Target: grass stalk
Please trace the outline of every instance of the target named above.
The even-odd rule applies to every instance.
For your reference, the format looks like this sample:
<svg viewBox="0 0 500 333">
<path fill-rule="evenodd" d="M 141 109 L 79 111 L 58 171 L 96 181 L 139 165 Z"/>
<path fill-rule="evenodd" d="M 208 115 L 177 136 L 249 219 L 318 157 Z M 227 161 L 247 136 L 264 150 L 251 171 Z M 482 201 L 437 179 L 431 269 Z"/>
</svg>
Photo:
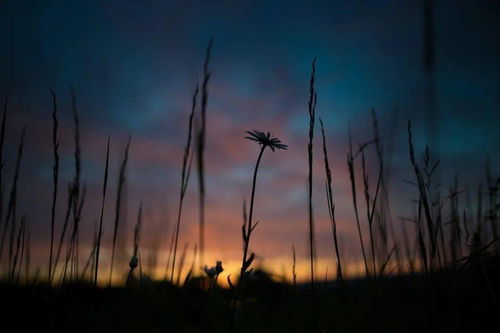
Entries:
<svg viewBox="0 0 500 333">
<path fill-rule="evenodd" d="M 179 267 L 177 273 L 176 285 L 179 286 L 180 286 L 180 280 L 184 266 L 186 255 L 188 248 L 189 244 L 187 243 L 185 244 L 179 260 Z"/>
<path fill-rule="evenodd" d="M 97 287 L 100 254 L 100 250 L 103 228 L 103 220 L 105 203 L 106 199 L 109 164 L 110 139 L 109 136 L 107 142 L 106 155 L 105 168 L 104 175 L 102 193 L 102 198 L 100 215 L 97 239 L 97 243 L 95 255 L 95 264 L 94 279 L 94 283 Z"/>
<path fill-rule="evenodd" d="M 52 141 L 54 158 L 53 173 L 53 190 L 51 212 L 51 220 L 50 225 L 51 229 L 50 240 L 50 248 L 49 261 L 48 278 L 49 284 L 52 279 L 52 271 L 54 240 L 55 220 L 58 190 L 59 164 L 59 154 L 58 150 L 59 146 L 58 137 L 58 130 L 57 107 L 57 101 L 55 92 L 51 88 L 50 92 L 52 96 L 53 106 L 52 118 L 53 122 Z"/>
<path fill-rule="evenodd" d="M 85 277 L 87 273 L 87 271 L 90 271 L 90 281 L 94 282 L 94 277 L 93 275 L 95 271 L 95 259 L 97 247 L 97 237 L 98 239 L 97 230 L 97 221 L 95 224 L 93 239 L 92 246 L 89 256 L 87 258 L 86 262 L 82 271 L 80 277 L 81 280 L 85 280 Z"/>
<path fill-rule="evenodd" d="M 320 122 L 322 134 L 323 144 L 323 149 L 325 169 L 326 179 L 326 193 L 328 208 L 332 231 L 332 234 L 337 261 L 337 276 L 342 284 L 343 279 L 341 259 L 339 248 L 337 233 L 337 227 L 335 215 L 335 204 L 333 199 L 332 182 L 332 177 L 331 170 L 329 162 L 327 149 L 326 144 L 326 138 L 324 129 L 324 125 L 322 120 L 320 117 Z"/>
<path fill-rule="evenodd" d="M 0 133 L 0 224 L 1 226 L 3 215 L 4 198 L 3 183 L 3 169 L 5 162 L 3 159 L 3 151 L 5 139 L 5 135 L 6 121 L 8 105 L 8 97 L 5 97 L 4 106 L 3 110 L 2 121 Z"/>
<path fill-rule="evenodd" d="M 9 225 L 9 222 L 11 222 L 11 229 L 9 247 L 9 268 L 10 268 L 12 256 L 13 246 L 15 234 L 16 215 L 17 209 L 17 187 L 19 176 L 21 162 L 23 154 L 24 140 L 25 142 L 26 127 L 24 127 L 22 131 L 18 148 L 14 174 L 10 194 L 6 217 L 4 227 L 0 244 L 0 262 L 1 262 L 4 246 L 5 240 Z"/>
<path fill-rule="evenodd" d="M 205 224 L 205 185 L 204 162 L 204 154 L 206 142 L 206 114 L 208 98 L 208 84 L 212 73 L 208 70 L 213 42 L 213 40 L 210 40 L 206 50 L 206 52 L 203 70 L 203 77 L 201 103 L 201 122 L 200 127 L 197 132 L 196 149 L 197 147 L 197 165 L 198 173 L 199 195 L 199 240 L 200 256 L 199 267 L 203 266 L 204 262 L 205 240 L 204 236 Z M 175 247 L 174 249 L 174 263 L 175 261 Z"/>
<path fill-rule="evenodd" d="M 361 150 L 362 169 L 363 179 L 363 183 L 364 193 L 366 205 L 367 218 L 369 229 L 370 245 L 372 260 L 372 270 L 374 277 L 377 271 L 376 266 L 374 237 L 373 230 L 373 220 L 371 214 L 371 201 L 369 189 L 369 176 L 366 170 L 366 166 L 365 155 L 364 150 Z M 375 205 L 373 205 L 373 209 L 375 209 Z"/>
<path fill-rule="evenodd" d="M 113 272 L 115 257 L 116 246 L 120 222 L 121 204 L 122 197 L 126 174 L 126 170 L 128 159 L 131 140 L 131 136 L 129 136 L 124 153 L 124 156 L 120 167 L 117 192 L 115 208 L 115 215 L 113 232 L 111 261 L 110 266 L 109 285 L 111 285 L 112 281 Z"/>
<path fill-rule="evenodd" d="M 366 276 L 369 277 L 370 273 L 368 266 L 362 233 L 361 230 L 358 207 L 357 203 L 356 182 L 356 178 L 354 168 L 354 157 L 352 147 L 352 141 L 350 127 L 349 130 L 349 152 L 347 158 L 347 162 L 351 187 L 356 224 L 362 253 L 364 264 Z"/>
<path fill-rule="evenodd" d="M 127 278 L 127 285 L 129 284 L 131 277 L 132 279 L 133 272 L 138 265 L 139 261 L 139 247 L 140 239 L 142 224 L 142 216 L 143 206 L 142 201 L 139 206 L 137 222 L 134 231 L 134 241 L 133 254 L 131 260 L 129 264 L 129 272 Z"/>
<path fill-rule="evenodd" d="M 189 270 L 184 280 L 183 286 L 186 287 L 188 284 L 190 280 L 193 275 L 195 267 L 198 250 L 197 244 L 195 244 L 193 251 L 193 258 L 190 269 Z"/>
<path fill-rule="evenodd" d="M 431 205 L 428 198 L 427 190 L 429 187 L 430 178 L 432 171 L 427 172 L 427 176 L 428 180 L 426 185 L 421 171 L 416 161 L 412 137 L 411 123 L 409 120 L 408 125 L 408 140 L 410 160 L 412 166 L 414 170 L 415 175 L 419 192 L 419 211 L 422 207 L 426 222 L 430 251 L 428 266 L 428 270 L 432 270 L 434 265 L 434 261 L 436 254 L 436 233 L 431 211 Z M 437 164 L 431 169 L 432 170 L 436 169 Z M 422 237 L 421 241 L 423 241 Z"/>
<path fill-rule="evenodd" d="M 315 119 L 315 112 L 317 100 L 317 96 L 315 86 L 316 58 L 312 61 L 312 70 L 310 79 L 308 109 L 309 117 L 309 132 L 308 155 L 308 215 L 309 219 L 308 223 L 309 229 L 309 241 L 310 263 L 310 275 L 312 292 L 314 295 L 314 285 L 315 281 L 314 274 L 315 252 L 315 239 L 314 230 L 313 207 L 312 201 L 313 179 L 313 143 Z"/>
<path fill-rule="evenodd" d="M 25 216 L 21 217 L 21 221 L 18 232 L 17 233 L 15 249 L 15 253 L 13 256 L 13 261 L 10 273 L 10 280 L 13 284 L 14 283 L 18 280 L 17 277 L 16 273 L 17 269 L 17 265 L 20 257 L 20 252 L 22 252 L 22 248 L 23 238 L 25 226 Z"/>
<path fill-rule="evenodd" d="M 74 203 L 74 188 L 71 182 L 68 185 L 68 199 L 64 221 L 61 232 L 59 240 L 56 254 L 53 267 L 53 272 L 51 273 L 52 279 L 57 268 L 61 252 L 64 242 L 65 238 L 68 228 L 70 217 Z M 52 280 L 48 282 L 51 284 Z"/>
<path fill-rule="evenodd" d="M 393 115 L 393 119 L 387 142 L 388 142 L 387 147 L 388 154 L 387 162 L 385 162 L 385 151 L 380 134 L 377 115 L 374 109 L 372 109 L 372 124 L 377 158 L 379 167 L 382 171 L 381 176 L 381 191 L 379 203 L 380 212 L 379 227 L 382 240 L 381 244 L 383 248 L 382 253 L 387 254 L 388 249 L 387 238 L 382 230 L 388 226 L 390 236 L 394 245 L 398 245 L 398 239 L 395 232 L 389 196 L 390 163 L 393 152 L 394 140 L 396 131 L 397 117 Z M 399 273 L 402 272 L 400 247 L 397 246 L 394 252 Z"/>
<path fill-rule="evenodd" d="M 177 253 L 178 241 L 180 230 L 182 211 L 184 199 L 189 181 L 192 162 L 193 156 L 191 146 L 192 141 L 193 121 L 196 108 L 197 98 L 199 90 L 197 83 L 192 99 L 192 106 L 188 122 L 188 133 L 187 142 L 184 151 L 182 166 L 181 181 L 181 186 L 180 190 L 178 211 L 177 218 L 174 235 L 172 266 L 171 269 L 170 282 L 173 283 L 174 281 L 174 277 L 176 258 Z M 201 198 L 201 191 L 200 196 Z"/>
<path fill-rule="evenodd" d="M 81 191 L 81 156 L 80 133 L 80 124 L 77 106 L 76 94 L 73 88 L 71 86 L 71 101 L 74 126 L 74 140 L 75 146 L 74 155 L 75 171 L 74 180 L 75 202 L 77 203 L 84 201 L 80 199 Z M 73 234 L 71 238 L 71 248 L 75 249 L 71 251 L 72 255 L 71 259 L 72 261 L 72 270 L 74 269 L 76 277 L 78 274 L 78 261 L 79 251 L 78 247 L 79 235 L 79 222 L 80 224 L 79 204 L 73 205 Z"/>
<path fill-rule="evenodd" d="M 68 266 L 69 264 L 70 272 L 70 281 L 74 278 L 78 278 L 78 259 L 77 261 L 79 223 L 86 196 L 87 189 L 84 183 L 81 193 L 79 194 L 80 198 L 79 202 L 76 201 L 76 189 L 74 195 L 75 195 L 74 199 L 75 201 L 72 207 L 74 213 L 73 217 L 74 221 L 73 227 L 67 250 L 66 258 L 63 271 L 62 278 L 62 282 L 66 281 Z"/>
</svg>

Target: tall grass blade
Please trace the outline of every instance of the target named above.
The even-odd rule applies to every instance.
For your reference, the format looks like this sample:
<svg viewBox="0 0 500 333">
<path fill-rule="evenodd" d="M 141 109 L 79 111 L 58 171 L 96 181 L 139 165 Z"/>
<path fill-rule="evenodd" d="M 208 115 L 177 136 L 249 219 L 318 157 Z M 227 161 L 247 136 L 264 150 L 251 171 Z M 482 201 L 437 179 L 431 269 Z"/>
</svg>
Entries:
<svg viewBox="0 0 500 333">
<path fill-rule="evenodd" d="M 358 234 L 359 239 L 362 253 L 366 276 L 370 276 L 370 272 L 368 267 L 368 263 L 366 257 L 365 248 L 362 234 L 361 229 L 358 207 L 357 203 L 356 184 L 356 178 L 354 168 L 354 158 L 352 146 L 352 140 L 350 128 L 349 129 L 349 152 L 347 158 L 347 162 L 351 187 L 355 217 Z"/>
<path fill-rule="evenodd" d="M 315 119 L 315 112 L 317 100 L 317 96 L 315 88 L 316 58 L 313 59 L 312 66 L 312 70 L 310 79 L 308 109 L 309 117 L 309 132 L 308 155 L 308 214 L 309 220 L 308 224 L 309 228 L 309 241 L 310 263 L 310 275 L 312 292 L 314 295 L 314 286 L 315 280 L 314 276 L 315 256 L 315 239 L 314 230 L 313 207 L 312 201 L 313 181 L 313 143 Z"/>
<path fill-rule="evenodd" d="M 200 259 L 199 265 L 202 266 L 204 262 L 205 240 L 204 235 L 205 231 L 205 184 L 204 161 L 204 154 L 206 142 L 206 114 L 208 98 L 208 85 L 211 75 L 209 68 L 210 57 L 213 44 L 213 40 L 210 40 L 206 50 L 205 60 L 203 70 L 203 77 L 201 103 L 201 122 L 200 127 L 197 132 L 196 149 L 197 147 L 197 165 L 198 173 L 199 195 L 199 237 Z M 175 253 L 174 255 L 174 262 L 175 260 Z"/>
<path fill-rule="evenodd" d="M 199 90 L 197 83 L 192 99 L 192 106 L 188 122 L 188 133 L 187 142 L 184 151 L 182 166 L 181 181 L 181 185 L 179 199 L 179 204 L 177 218 L 173 241 L 174 239 L 173 248 L 173 255 L 170 279 L 170 282 L 173 283 L 174 279 L 175 266 L 180 228 L 181 223 L 182 211 L 184 199 L 189 181 L 192 162 L 193 156 L 191 147 L 193 126 L 193 121 L 196 108 L 197 98 Z"/>
<path fill-rule="evenodd" d="M 124 182 L 125 184 L 126 170 L 128 159 L 131 140 L 131 136 L 129 136 L 124 153 L 124 156 L 120 167 L 118 184 L 116 200 L 114 226 L 113 230 L 112 247 L 111 261 L 110 266 L 109 285 L 111 285 L 113 273 L 116 246 L 119 227 L 120 222 L 121 204 Z"/>
<path fill-rule="evenodd" d="M 15 166 L 15 170 L 12 183 L 6 217 L 4 223 L 4 227 L 0 244 L 0 262 L 1 262 L 4 246 L 5 240 L 9 225 L 9 222 L 11 222 L 10 230 L 11 229 L 10 235 L 9 250 L 9 268 L 11 267 L 12 259 L 13 246 L 15 234 L 16 215 L 17 209 L 17 187 L 24 145 L 26 130 L 25 126 L 22 131 L 18 148 L 17 153 L 17 157 Z"/>
<path fill-rule="evenodd" d="M 335 215 L 335 205 L 333 200 L 332 181 L 332 176 L 328 156 L 326 145 L 326 138 L 324 129 L 324 125 L 322 120 L 320 117 L 320 121 L 323 143 L 323 148 L 325 169 L 326 179 L 326 193 L 329 215 L 331 223 L 332 233 L 333 238 L 334 242 L 334 247 L 337 259 L 337 273 L 338 277 L 341 282 L 343 281 L 342 267 L 340 254 L 337 233 L 337 227 Z"/>
<path fill-rule="evenodd" d="M 53 122 L 52 141 L 54 158 L 53 175 L 53 190 L 51 212 L 51 225 L 50 248 L 49 260 L 48 281 L 52 281 L 52 271 L 54 240 L 55 220 L 57 200 L 58 190 L 59 164 L 59 154 L 58 149 L 59 145 L 58 138 L 58 130 L 57 107 L 57 102 L 55 93 L 51 88 L 50 92 L 52 96 L 53 106 L 52 118 Z"/>
<path fill-rule="evenodd" d="M 107 186 L 109 166 L 109 160 L 110 140 L 109 136 L 107 142 L 106 155 L 105 168 L 104 175 L 102 193 L 102 199 L 98 230 L 97 243 L 95 255 L 95 264 L 94 279 L 94 283 L 97 287 L 98 275 L 101 243 L 103 228 L 103 221 L 105 202 L 106 198 Z"/>
</svg>

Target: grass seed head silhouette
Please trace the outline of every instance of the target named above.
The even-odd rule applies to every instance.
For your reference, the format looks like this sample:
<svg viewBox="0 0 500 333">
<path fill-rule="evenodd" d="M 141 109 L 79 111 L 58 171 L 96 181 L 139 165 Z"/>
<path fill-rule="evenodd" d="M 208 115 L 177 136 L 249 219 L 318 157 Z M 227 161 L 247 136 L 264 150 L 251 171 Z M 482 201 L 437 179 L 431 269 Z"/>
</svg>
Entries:
<svg viewBox="0 0 500 333">
<path fill-rule="evenodd" d="M 130 263 L 129 261 L 129 266 L 131 270 L 135 269 L 138 265 L 138 262 L 139 260 L 137 256 L 133 255 L 131 258 Z"/>
<path fill-rule="evenodd" d="M 249 136 L 244 137 L 247 139 L 255 141 L 262 147 L 269 147 L 274 153 L 275 149 L 280 149 L 287 150 L 288 146 L 284 144 L 280 143 L 282 141 L 277 138 L 272 137 L 271 133 L 269 132 L 265 133 L 254 129 L 251 131 L 247 131 L 245 132 L 251 136 Z"/>
<path fill-rule="evenodd" d="M 206 264 L 203 269 L 203 270 L 205 273 L 209 278 L 213 278 L 223 272 L 224 270 L 222 266 L 222 261 L 216 261 L 216 266 L 209 268 L 208 268 Z"/>
</svg>

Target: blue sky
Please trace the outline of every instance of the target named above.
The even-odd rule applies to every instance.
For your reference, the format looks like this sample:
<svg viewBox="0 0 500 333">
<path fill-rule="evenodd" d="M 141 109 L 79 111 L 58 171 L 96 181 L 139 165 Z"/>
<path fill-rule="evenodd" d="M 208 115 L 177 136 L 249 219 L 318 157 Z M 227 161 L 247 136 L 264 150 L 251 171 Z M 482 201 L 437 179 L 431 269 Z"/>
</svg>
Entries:
<svg viewBox="0 0 500 333">
<path fill-rule="evenodd" d="M 401 215 L 410 214 L 411 195 L 403 196 L 409 189 L 400 181 L 412 177 L 407 154 L 405 128 L 408 118 L 414 122 L 417 148 L 421 151 L 425 145 L 424 88 L 422 65 L 422 10 L 420 1 L 238 1 L 1 1 L 0 6 L 0 93 L 10 98 L 6 173 L 11 174 L 17 137 L 23 125 L 28 125 L 27 150 L 20 204 L 40 236 L 36 240 L 42 247 L 47 238 L 48 201 L 44 197 L 50 182 L 50 87 L 58 94 L 63 135 L 66 139 L 62 144 L 64 177 L 70 180 L 72 167 L 71 117 L 69 87 L 74 86 L 82 121 L 83 168 L 90 195 L 87 212 L 87 232 L 90 238 L 94 217 L 106 138 L 112 136 L 112 167 L 117 168 L 126 137 L 133 134 L 129 175 L 129 215 L 134 217 L 139 200 L 148 200 L 152 229 L 160 228 L 169 211 L 175 208 L 187 117 L 192 90 L 200 77 L 205 47 L 211 37 L 215 40 L 211 65 L 207 153 L 208 221 L 213 239 L 208 244 L 215 254 L 231 260 L 239 255 L 239 221 L 241 201 L 248 195 L 255 148 L 242 139 L 244 130 L 254 128 L 271 131 L 291 146 L 291 150 L 266 156 L 262 177 L 262 199 L 259 209 L 263 219 L 291 220 L 279 229 L 270 222 L 256 241 L 256 250 L 261 246 L 263 256 L 272 257 L 277 249 L 287 249 L 294 243 L 305 251 L 305 202 L 306 148 L 308 82 L 312 58 L 317 57 L 318 115 L 325 119 L 335 172 L 340 178 L 336 183 L 343 231 L 348 241 L 353 229 L 345 167 L 347 128 L 351 126 L 356 144 L 371 138 L 370 108 L 377 110 L 384 135 L 394 134 L 393 177 L 396 208 Z M 438 111 L 440 116 L 442 174 L 445 181 L 458 172 L 466 188 L 482 180 L 486 156 L 490 156 L 495 167 L 498 162 L 500 87 L 500 5 L 495 1 L 448 1 L 436 3 L 436 87 Z M 317 201 L 320 254 L 328 255 L 328 231 L 323 198 L 321 160 L 318 148 Z M 192 207 L 186 218 L 184 241 L 194 243 L 196 226 L 196 181 L 193 177 L 188 201 Z M 216 237 L 232 238 L 233 250 L 221 249 Z M 345 247 L 357 251 L 347 240 Z M 274 247 L 263 247 L 276 239 Z M 394 113 L 398 120 L 392 129 Z M 275 200 L 286 191 L 280 203 Z"/>
</svg>

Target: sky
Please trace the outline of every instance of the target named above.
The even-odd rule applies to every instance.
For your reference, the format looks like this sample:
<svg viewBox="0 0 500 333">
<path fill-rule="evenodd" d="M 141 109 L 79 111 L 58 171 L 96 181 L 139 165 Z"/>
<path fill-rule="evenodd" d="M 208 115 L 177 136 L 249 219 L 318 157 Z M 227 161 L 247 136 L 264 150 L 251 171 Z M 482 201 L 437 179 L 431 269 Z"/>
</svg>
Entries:
<svg viewBox="0 0 500 333">
<path fill-rule="evenodd" d="M 19 184 L 18 215 L 26 214 L 31 236 L 34 262 L 44 271 L 49 240 L 52 169 L 51 122 L 52 102 L 49 88 L 57 94 L 60 125 L 61 174 L 56 233 L 60 232 L 67 197 L 65 191 L 73 173 L 73 132 L 70 87 L 74 88 L 81 122 L 83 178 L 88 190 L 82 223 L 82 253 L 88 253 L 98 215 L 107 136 L 111 136 L 110 193 L 105 207 L 104 236 L 104 262 L 108 261 L 119 166 L 128 135 L 132 135 L 127 177 L 123 239 L 127 239 L 121 263 L 125 271 L 139 202 L 144 202 L 144 229 L 141 246 L 145 261 L 162 273 L 178 203 L 182 157 L 187 134 L 187 123 L 194 86 L 202 79 L 202 68 L 207 42 L 213 37 L 207 116 L 206 177 L 206 256 L 208 266 L 221 259 L 228 273 L 236 270 L 241 257 L 242 202 L 249 199 L 253 169 L 259 146 L 243 138 L 248 129 L 268 130 L 290 147 L 287 151 L 265 152 L 258 178 L 254 217 L 260 221 L 250 247 L 257 255 L 256 263 L 279 275 L 290 275 L 292 244 L 297 250 L 300 279 L 307 279 L 307 154 L 309 78 L 312 60 L 316 57 L 317 116 L 324 120 L 333 174 L 333 183 L 342 252 L 351 265 L 345 269 L 354 276 L 359 268 L 360 253 L 354 221 L 346 160 L 349 127 L 356 146 L 373 138 L 371 110 L 376 110 L 382 134 L 391 150 L 391 205 L 396 225 L 401 217 L 411 216 L 415 189 L 404 181 L 413 178 L 407 150 L 406 121 L 413 121 L 416 151 L 421 153 L 428 142 L 423 63 L 423 30 L 422 1 L 119 1 L 0 1 L 0 96 L 9 96 L 5 153 L 6 194 L 9 190 L 21 128 L 28 128 Z M 445 185 L 457 174 L 464 189 L 473 189 L 484 180 L 484 168 L 488 156 L 494 171 L 498 171 L 500 84 L 500 5 L 495 0 L 466 1 L 435 1 L 435 86 L 439 139 L 433 146 L 439 147 L 440 174 Z M 314 203 L 319 271 L 333 275 L 335 263 L 324 189 L 324 173 L 318 126 L 314 141 Z M 198 238 L 197 180 L 193 172 L 187 192 L 179 243 L 191 253 Z M 372 183 L 377 173 L 374 152 L 367 155 Z M 150 253 L 159 253 L 156 265 Z"/>
</svg>

